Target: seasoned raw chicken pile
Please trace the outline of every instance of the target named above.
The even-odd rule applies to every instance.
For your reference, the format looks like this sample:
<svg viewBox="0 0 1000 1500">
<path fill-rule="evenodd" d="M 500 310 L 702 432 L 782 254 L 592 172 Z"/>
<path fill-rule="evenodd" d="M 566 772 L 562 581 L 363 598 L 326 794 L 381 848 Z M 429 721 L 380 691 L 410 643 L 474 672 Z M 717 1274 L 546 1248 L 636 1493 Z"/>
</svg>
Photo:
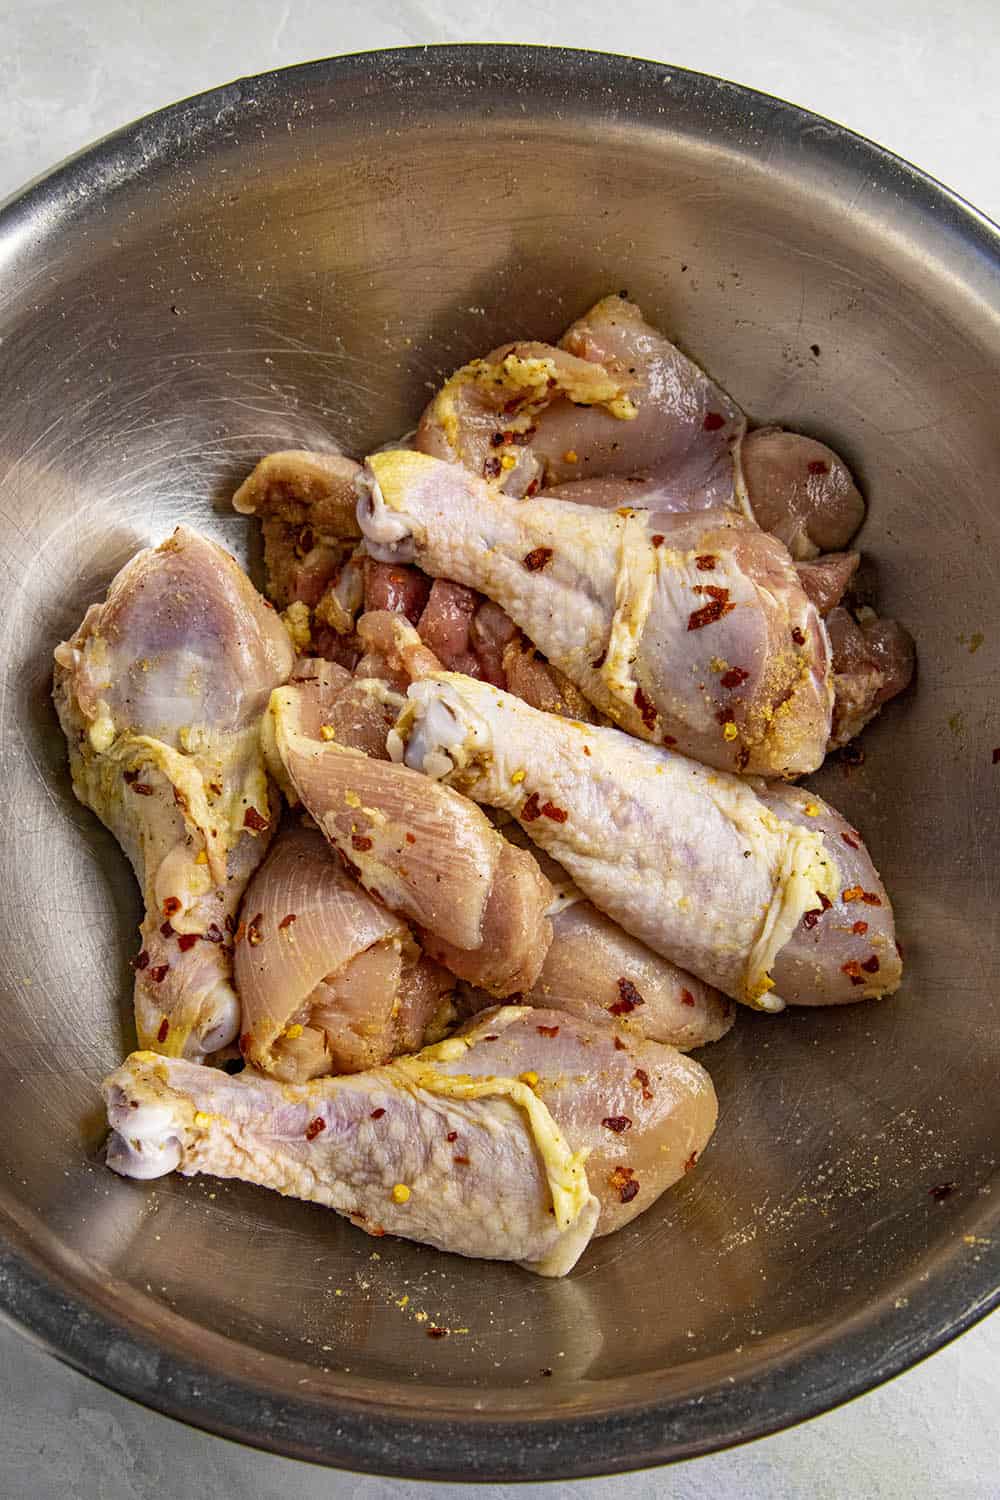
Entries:
<svg viewBox="0 0 1000 1500">
<path fill-rule="evenodd" d="M 847 467 L 825 444 L 771 426 L 750 431 L 740 406 L 621 297 L 609 297 L 572 325 L 558 344 L 512 342 L 462 366 L 432 398 L 411 437 L 357 461 L 336 453 L 282 452 L 265 457 L 234 496 L 235 509 L 263 523 L 267 600 L 226 552 L 186 527 L 129 562 L 56 654 L 55 697 L 76 793 L 111 829 L 131 861 L 146 904 L 134 966 L 137 1050 L 105 1081 L 111 1168 L 141 1180 L 173 1171 L 235 1177 L 334 1208 L 370 1234 L 392 1233 L 465 1255 L 514 1261 L 543 1275 L 566 1275 L 594 1237 L 622 1227 L 695 1166 L 715 1127 L 717 1103 L 708 1072 L 685 1053 L 723 1038 L 742 1004 L 767 1012 L 891 995 L 902 979 L 890 899 L 857 830 L 807 788 L 792 783 L 853 737 L 911 679 L 914 649 L 905 629 L 876 615 L 853 540 L 866 509 Z"/>
</svg>

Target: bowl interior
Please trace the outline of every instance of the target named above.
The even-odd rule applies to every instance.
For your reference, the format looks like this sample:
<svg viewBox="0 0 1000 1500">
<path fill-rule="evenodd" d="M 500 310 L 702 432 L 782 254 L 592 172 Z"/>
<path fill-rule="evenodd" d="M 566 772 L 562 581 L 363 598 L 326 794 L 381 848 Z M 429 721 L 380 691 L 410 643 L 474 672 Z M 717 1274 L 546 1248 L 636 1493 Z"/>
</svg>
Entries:
<svg viewBox="0 0 1000 1500">
<path fill-rule="evenodd" d="M 413 1473 L 537 1475 L 626 1467 L 746 1437 L 840 1399 L 927 1351 L 985 1307 L 997 1278 L 995 1174 L 999 1056 L 998 836 L 1000 460 L 995 394 L 1000 352 L 1000 264 L 990 228 L 901 164 L 810 115 L 717 82 L 623 59 L 511 49 L 457 49 L 340 60 L 236 85 L 169 111 L 96 148 L 11 207 L 0 224 L 0 563 L 5 583 L 2 631 L 0 989 L 6 1018 L 0 1064 L 0 1225 L 21 1258 L 3 1298 L 19 1319 L 75 1361 L 144 1400 L 249 1440 L 336 1462 Z M 263 451 L 335 444 L 358 454 L 408 428 L 440 375 L 509 336 L 551 337 L 600 294 L 626 290 L 759 420 L 777 421 L 829 440 L 853 463 L 871 503 L 861 545 L 878 561 L 881 604 L 917 636 L 920 679 L 864 736 L 864 765 L 827 767 L 814 783 L 863 830 L 895 901 L 908 972 L 897 997 L 844 1010 L 741 1018 L 732 1035 L 702 1054 L 721 1096 L 720 1128 L 699 1170 L 626 1231 L 594 1245 L 570 1279 L 553 1282 L 363 1234 L 324 1210 L 210 1179 L 123 1183 L 99 1165 L 98 1082 L 132 1043 L 128 996 L 139 898 L 122 855 L 72 795 L 49 695 L 51 653 L 129 555 L 184 519 L 255 562 L 248 522 L 228 511 L 227 496 Z"/>
</svg>

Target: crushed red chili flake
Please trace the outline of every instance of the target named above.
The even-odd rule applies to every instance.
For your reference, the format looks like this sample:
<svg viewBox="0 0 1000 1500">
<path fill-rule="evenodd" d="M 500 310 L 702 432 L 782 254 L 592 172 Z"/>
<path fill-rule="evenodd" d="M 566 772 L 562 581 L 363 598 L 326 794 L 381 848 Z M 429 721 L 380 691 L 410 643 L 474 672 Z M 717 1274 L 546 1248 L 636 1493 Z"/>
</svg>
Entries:
<svg viewBox="0 0 1000 1500">
<path fill-rule="evenodd" d="M 861 920 L 853 922 L 852 932 L 857 935 L 864 935 L 868 930 L 868 922 Z"/>
<path fill-rule="evenodd" d="M 214 944 L 223 944 L 223 934 L 217 924 L 213 922 L 208 927 L 204 935 L 205 940 Z"/>
<path fill-rule="evenodd" d="M 828 474 L 829 470 L 829 466 L 824 460 L 812 460 L 808 462 L 807 467 L 809 474 L 816 475 Z M 810 347 L 815 348 L 815 346 Z"/>
<path fill-rule="evenodd" d="M 715 412 L 707 412 L 702 423 L 704 430 L 710 432 L 720 430 L 725 424 L 725 419 L 722 414 Z"/>
<path fill-rule="evenodd" d="M 623 1115 L 604 1117 L 601 1122 L 602 1126 L 617 1134 L 622 1133 L 632 1128 L 632 1120 L 628 1117 Z"/>
<path fill-rule="evenodd" d="M 679 996 L 681 1004 L 692 1008 L 696 1003 L 694 998 L 690 991 L 686 988 L 682 988 Z"/>
<path fill-rule="evenodd" d="M 278 924 L 278 930 L 287 930 L 297 919 L 296 913 L 288 913 Z"/>
<path fill-rule="evenodd" d="M 133 961 L 133 969 L 141 971 L 147 968 L 149 964 L 149 955 L 147 951 L 142 950 Z"/>
<path fill-rule="evenodd" d="M 187 952 L 199 941 L 199 935 L 194 933 L 187 933 L 179 936 L 178 941 L 178 946 L 181 952 Z"/>
<path fill-rule="evenodd" d="M 172 925 L 169 921 L 164 921 L 159 928 L 160 934 L 166 939 L 173 937 L 175 931 Z"/>
<path fill-rule="evenodd" d="M 637 1068 L 633 1076 L 633 1081 L 638 1084 L 642 1091 L 642 1098 L 647 1102 L 653 1098 L 653 1094 L 650 1087 L 650 1080 L 648 1072 L 645 1069 Z"/>
<path fill-rule="evenodd" d="M 224 923 L 224 927 L 231 937 L 237 930 L 237 925 L 236 918 L 232 914 L 225 916 Z"/>
<path fill-rule="evenodd" d="M 470 1157 L 463 1155 L 457 1155 L 453 1157 L 453 1163 L 460 1165 L 471 1165 Z"/>
<path fill-rule="evenodd" d="M 618 1165 L 609 1175 L 609 1184 L 618 1192 L 620 1201 L 625 1205 L 633 1200 L 639 1190 L 639 1183 L 635 1180 L 633 1168 Z"/>
<path fill-rule="evenodd" d="M 929 1195 L 937 1202 L 943 1201 L 949 1197 L 957 1190 L 958 1184 L 953 1181 L 948 1181 L 934 1186 L 929 1189 Z"/>
<path fill-rule="evenodd" d="M 558 1025 L 554 1026 L 539 1025 L 535 1028 L 539 1034 L 548 1038 L 553 1038 L 558 1035 L 560 1029 Z"/>
<path fill-rule="evenodd" d="M 862 966 L 858 960 L 851 960 L 841 966 L 841 971 L 850 978 L 852 985 L 862 985 L 866 982 L 861 970 Z"/>
<path fill-rule="evenodd" d="M 851 834 L 846 832 L 841 832 L 841 838 L 846 844 L 853 849 L 857 849 L 861 846 L 859 840 Z"/>
<path fill-rule="evenodd" d="M 170 917 L 180 911 L 182 904 L 179 898 L 172 896 L 165 899 L 163 903 L 163 912 L 165 917 Z"/>
<path fill-rule="evenodd" d="M 457 1139 L 458 1133 L 457 1131 L 451 1131 L 446 1134 L 446 1139 L 449 1143 L 453 1143 Z"/>
<path fill-rule="evenodd" d="M 540 811 L 542 815 L 557 823 L 561 824 L 566 822 L 568 818 L 568 812 L 550 801 L 546 801 L 541 807 Z"/>
<path fill-rule="evenodd" d="M 710 602 L 689 615 L 687 626 L 688 632 L 703 628 L 718 621 L 735 609 L 735 605 L 720 598 L 713 597 Z M 728 595 L 728 590 L 720 590 L 717 592 Z"/>
<path fill-rule="evenodd" d="M 872 954 L 869 958 L 861 963 L 861 968 L 869 974 L 873 974 L 879 971 L 880 963 L 877 955 Z"/>
<path fill-rule="evenodd" d="M 248 1032 L 241 1035 L 239 1039 L 239 1050 L 244 1056 L 251 1049 L 253 1042 L 252 1033 Z"/>
<path fill-rule="evenodd" d="M 264 939 L 264 935 L 262 931 L 263 916 L 263 912 L 258 912 L 251 920 L 246 929 L 246 936 L 249 946 L 254 947 L 260 945 Z"/>
<path fill-rule="evenodd" d="M 717 722 L 722 725 L 735 721 L 735 714 L 734 710 L 730 705 L 717 711 L 716 716 Z"/>
<path fill-rule="evenodd" d="M 536 478 L 531 481 L 525 492 L 526 498 L 531 498 L 538 493 L 540 486 L 539 480 Z"/>
<path fill-rule="evenodd" d="M 161 1021 L 157 1034 L 157 1041 L 162 1044 L 166 1041 L 169 1033 L 169 1021 L 165 1016 Z"/>
<path fill-rule="evenodd" d="M 654 548 L 660 547 L 663 543 L 665 539 L 664 535 L 658 533 L 651 536 L 651 543 Z"/>
<path fill-rule="evenodd" d="M 604 665 L 607 654 L 606 650 L 600 653 L 598 657 L 591 661 L 591 667 L 595 670 L 599 670 Z"/>
<path fill-rule="evenodd" d="M 406 842 L 411 845 L 415 844 L 416 840 L 415 835 L 410 832 L 406 832 L 405 837 Z"/>
<path fill-rule="evenodd" d="M 382 1118 L 386 1112 L 383 1107 L 379 1107 L 370 1112 L 370 1118 L 374 1120 Z"/>
<path fill-rule="evenodd" d="M 742 685 L 749 678 L 749 671 L 738 667 L 733 667 L 726 671 L 720 680 L 722 687 L 728 690 L 732 690 Z"/>
<path fill-rule="evenodd" d="M 321 1133 L 326 1129 L 326 1122 L 322 1117 L 316 1116 L 308 1124 L 304 1133 L 307 1141 L 312 1141 Z"/>
<path fill-rule="evenodd" d="M 161 983 L 165 978 L 171 966 L 167 963 L 150 968 L 148 972 L 151 980 L 156 983 Z"/>
<path fill-rule="evenodd" d="M 493 1042 L 499 1039 L 498 1034 L 489 1034 L 480 1039 L 485 1042 Z"/>
<path fill-rule="evenodd" d="M 449 1334 L 449 1329 L 433 1326 L 426 1330 L 428 1338 L 435 1339 L 440 1339 L 445 1337 Z"/>
<path fill-rule="evenodd" d="M 644 998 L 631 981 L 625 977 L 619 977 L 617 981 L 619 1000 L 608 1008 L 610 1013 L 617 1016 L 631 1013 L 635 1009 L 645 1003 Z"/>
<path fill-rule="evenodd" d="M 244 938 L 246 931 L 246 925 L 245 921 L 241 920 L 235 931 L 233 938 L 234 947 Z"/>
<path fill-rule="evenodd" d="M 694 1149 L 684 1163 L 683 1171 L 686 1173 L 693 1169 L 698 1160 L 699 1153 Z"/>
<path fill-rule="evenodd" d="M 668 747 L 676 746 L 677 742 L 675 737 L 668 735 L 663 735 L 661 742 L 663 746 Z"/>
<path fill-rule="evenodd" d="M 992 755 L 992 765 L 1000 764 L 1000 746 L 993 748 Z"/>
<path fill-rule="evenodd" d="M 626 1045 L 616 1033 L 614 1039 L 614 1046 L 615 1050 L 626 1050 Z"/>
<path fill-rule="evenodd" d="M 831 909 L 832 903 L 830 899 L 823 893 L 817 893 L 821 908 L 824 911 Z"/>
<path fill-rule="evenodd" d="M 650 731 L 654 729 L 657 718 L 657 711 L 655 707 L 646 696 L 641 687 L 637 686 L 634 695 L 634 702 L 640 714 L 644 727 Z"/>
<path fill-rule="evenodd" d="M 255 832 L 262 832 L 268 828 L 269 824 L 268 818 L 263 817 L 254 807 L 249 807 L 246 811 L 244 817 L 244 826 Z"/>
<path fill-rule="evenodd" d="M 140 773 L 138 769 L 125 771 L 123 774 L 123 778 L 126 784 L 132 785 L 138 780 Z"/>
<path fill-rule="evenodd" d="M 373 845 L 373 841 L 366 836 L 354 834 L 351 839 L 352 848 L 360 852 L 365 852 L 371 849 Z"/>
<path fill-rule="evenodd" d="M 534 821 L 541 815 L 538 794 L 533 792 L 526 799 L 521 809 L 519 816 L 522 821 Z"/>
<path fill-rule="evenodd" d="M 548 565 L 553 555 L 553 548 L 541 546 L 534 549 L 524 556 L 522 560 L 523 565 L 529 572 L 541 571 Z"/>
<path fill-rule="evenodd" d="M 701 554 L 696 556 L 696 566 L 699 571 L 714 571 L 717 565 L 717 556 L 713 554 Z"/>
<path fill-rule="evenodd" d="M 131 783 L 133 792 L 139 795 L 146 796 L 152 796 L 154 792 L 153 786 L 140 782 Z"/>
<path fill-rule="evenodd" d="M 488 456 L 484 462 L 483 467 L 483 473 L 485 478 L 496 478 L 502 471 L 502 466 L 499 458 L 495 456 Z"/>
</svg>

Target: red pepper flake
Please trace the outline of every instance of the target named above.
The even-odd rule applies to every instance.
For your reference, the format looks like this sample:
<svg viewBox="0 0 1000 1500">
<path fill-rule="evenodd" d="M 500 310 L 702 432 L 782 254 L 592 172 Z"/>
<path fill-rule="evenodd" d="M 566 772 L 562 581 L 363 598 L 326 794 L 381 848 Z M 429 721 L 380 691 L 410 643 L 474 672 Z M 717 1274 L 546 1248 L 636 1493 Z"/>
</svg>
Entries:
<svg viewBox="0 0 1000 1500">
<path fill-rule="evenodd" d="M 137 781 L 131 784 L 134 792 L 139 795 L 146 796 L 153 796 L 154 790 L 151 785 Z"/>
<path fill-rule="evenodd" d="M 628 1014 L 645 1003 L 644 999 L 633 983 L 625 977 L 618 977 L 617 986 L 620 999 L 608 1008 L 610 1013 L 615 1016 Z"/>
<path fill-rule="evenodd" d="M 609 1174 L 609 1184 L 618 1192 L 620 1201 L 625 1205 L 633 1200 L 639 1191 L 639 1184 L 634 1178 L 634 1169 L 624 1166 L 618 1166 Z"/>
<path fill-rule="evenodd" d="M 995 765 L 1000 764 L 1000 746 L 993 748 L 992 755 L 992 764 Z"/>
<path fill-rule="evenodd" d="M 852 985 L 862 985 L 866 982 L 861 970 L 862 966 L 858 960 L 852 960 L 841 966 L 841 971 L 850 978 Z"/>
<path fill-rule="evenodd" d="M 493 1042 L 499 1039 L 499 1034 L 489 1034 L 480 1039 L 485 1042 Z"/>
<path fill-rule="evenodd" d="M 148 966 L 150 961 L 148 951 L 142 950 L 133 961 L 133 968 L 138 971 L 145 970 Z"/>
<path fill-rule="evenodd" d="M 697 1150 L 693 1150 L 684 1163 L 683 1171 L 686 1173 L 693 1169 L 697 1162 L 699 1157 Z"/>
<path fill-rule="evenodd" d="M 682 988 L 679 996 L 681 1004 L 692 1008 L 696 1003 L 694 998 L 690 991 L 686 988 Z"/>
<path fill-rule="evenodd" d="M 560 1028 L 558 1025 L 554 1026 L 539 1025 L 535 1028 L 539 1034 L 548 1038 L 555 1038 L 559 1033 Z"/>
<path fill-rule="evenodd" d="M 668 735 L 662 735 L 661 744 L 665 747 L 671 747 L 676 746 L 677 742 L 675 737 Z"/>
<path fill-rule="evenodd" d="M 168 918 L 174 915 L 181 910 L 182 903 L 179 898 L 172 896 L 166 899 L 163 903 L 163 915 Z"/>
<path fill-rule="evenodd" d="M 819 907 L 815 909 L 809 910 L 803 915 L 803 925 L 808 929 L 812 929 L 823 913 L 831 908 L 832 903 L 826 896 L 821 893 L 817 893 L 817 897 L 820 903 Z M 847 899 L 846 892 L 845 899 Z"/>
<path fill-rule="evenodd" d="M 415 835 L 410 832 L 406 832 L 405 837 L 406 842 L 411 845 L 415 844 L 416 840 Z"/>
<path fill-rule="evenodd" d="M 857 935 L 863 935 L 867 933 L 869 924 L 865 921 L 859 920 L 853 923 L 852 932 Z"/>
<path fill-rule="evenodd" d="M 941 1202 L 948 1198 L 957 1190 L 958 1184 L 953 1181 L 948 1181 L 929 1188 L 929 1195 L 937 1202 Z"/>
<path fill-rule="evenodd" d="M 735 713 L 733 707 L 729 706 L 716 711 L 716 719 L 719 724 L 724 725 L 727 723 L 735 721 Z"/>
<path fill-rule="evenodd" d="M 632 1128 L 632 1120 L 628 1117 L 624 1115 L 604 1117 L 601 1122 L 602 1126 L 617 1134 L 622 1133 Z"/>
<path fill-rule="evenodd" d="M 859 839 L 850 833 L 842 832 L 841 837 L 846 844 L 853 849 L 860 849 L 860 844 Z"/>
<path fill-rule="evenodd" d="M 663 543 L 665 539 L 664 534 L 657 533 L 652 535 L 651 539 L 651 543 L 654 548 L 660 547 Z"/>
<path fill-rule="evenodd" d="M 326 1129 L 326 1122 L 322 1117 L 316 1116 L 308 1124 L 304 1133 L 306 1141 L 312 1141 L 321 1133 Z"/>
<path fill-rule="evenodd" d="M 351 839 L 352 848 L 360 852 L 365 852 L 369 850 L 373 847 L 373 841 L 366 836 L 354 834 Z"/>
<path fill-rule="evenodd" d="M 804 645 L 806 638 L 804 633 L 800 627 L 794 626 L 791 632 L 791 637 L 794 643 L 800 646 Z"/>
<path fill-rule="evenodd" d="M 821 908 L 824 911 L 831 909 L 832 903 L 830 899 L 823 893 L 817 893 Z"/>
<path fill-rule="evenodd" d="M 386 1113 L 385 1108 L 379 1107 L 370 1112 L 370 1118 L 374 1120 L 382 1118 Z"/>
<path fill-rule="evenodd" d="M 165 1016 L 161 1021 L 157 1034 L 157 1041 L 162 1044 L 166 1041 L 169 1033 L 169 1021 Z"/>
<path fill-rule="evenodd" d="M 653 1098 L 653 1094 L 650 1085 L 650 1080 L 648 1072 L 645 1069 L 637 1068 L 633 1076 L 633 1081 L 637 1083 L 641 1089 L 643 1100 L 647 1102 Z"/>
<path fill-rule="evenodd" d="M 866 904 L 874 906 L 882 906 L 881 898 L 875 894 L 870 892 L 862 892 L 862 901 Z"/>
<path fill-rule="evenodd" d="M 591 667 L 595 670 L 599 670 L 604 664 L 606 660 L 607 652 L 605 649 L 591 663 Z"/>
<path fill-rule="evenodd" d="M 469 1157 L 464 1155 L 455 1155 L 453 1159 L 454 1164 L 463 1165 L 463 1166 L 471 1164 Z"/>
<path fill-rule="evenodd" d="M 241 1035 L 239 1039 L 239 1051 L 245 1056 L 251 1049 L 253 1042 L 252 1033 L 248 1032 Z"/>
<path fill-rule="evenodd" d="M 651 731 L 655 728 L 657 717 L 657 711 L 653 704 L 647 698 L 641 687 L 637 686 L 634 695 L 634 702 L 640 714 L 644 727 Z"/>
<path fill-rule="evenodd" d="M 705 591 L 725 595 L 727 598 L 712 597 L 709 603 L 689 615 L 687 626 L 688 631 L 700 629 L 718 621 L 730 612 L 735 609 L 735 605 L 728 602 L 728 590 L 705 590 Z"/>
<path fill-rule="evenodd" d="M 187 952 L 196 944 L 199 939 L 199 935 L 194 933 L 187 933 L 179 936 L 178 941 L 178 947 L 181 952 Z"/>
<path fill-rule="evenodd" d="M 246 925 L 245 921 L 241 920 L 236 928 L 233 938 L 234 946 L 238 944 L 243 938 L 246 932 Z"/>
<path fill-rule="evenodd" d="M 249 807 L 246 811 L 244 818 L 244 826 L 249 829 L 255 832 L 263 832 L 269 827 L 269 823 L 268 819 L 264 817 L 253 807 Z"/>
<path fill-rule="evenodd" d="M 140 773 L 138 769 L 123 772 L 123 777 L 126 784 L 133 785 L 138 779 Z"/>
<path fill-rule="evenodd" d="M 829 466 L 824 460 L 810 460 L 807 465 L 808 473 L 812 475 L 822 475 L 829 473 Z"/>
<path fill-rule="evenodd" d="M 288 913 L 278 924 L 279 931 L 288 929 L 297 919 L 296 913 Z"/>
<path fill-rule="evenodd" d="M 169 921 L 164 921 L 159 928 L 160 933 L 165 939 L 169 939 L 175 935 L 175 931 L 172 925 Z"/>
<path fill-rule="evenodd" d="M 528 797 L 522 806 L 519 816 L 521 821 L 534 821 L 541 815 L 538 794 L 533 792 Z"/>
<path fill-rule="evenodd" d="M 535 478 L 530 482 L 525 492 L 526 498 L 532 498 L 537 494 L 540 487 L 539 479 Z"/>
<path fill-rule="evenodd" d="M 717 556 L 713 554 L 702 554 L 695 557 L 696 566 L 699 571 L 714 571 L 717 565 Z"/>
<path fill-rule="evenodd" d="M 252 947 L 256 947 L 262 943 L 264 934 L 261 929 L 261 925 L 263 921 L 263 915 L 260 911 L 251 920 L 246 929 L 246 936 L 248 944 Z"/>
<path fill-rule="evenodd" d="M 720 679 L 722 687 L 728 690 L 734 690 L 743 684 L 749 678 L 749 671 L 738 667 L 732 667 Z"/>
<path fill-rule="evenodd" d="M 161 983 L 164 979 L 169 971 L 170 965 L 166 963 L 149 969 L 149 978 L 156 983 Z"/>
<path fill-rule="evenodd" d="M 451 1131 L 446 1134 L 446 1139 L 449 1143 L 453 1143 L 457 1139 L 458 1135 L 458 1131 Z"/>
<path fill-rule="evenodd" d="M 703 421 L 703 429 L 708 432 L 716 431 L 722 428 L 725 424 L 725 419 L 722 414 L 715 412 L 707 412 Z"/>
<path fill-rule="evenodd" d="M 217 924 L 213 922 L 208 927 L 204 935 L 205 940 L 214 944 L 223 944 L 223 934 Z"/>
<path fill-rule="evenodd" d="M 530 572 L 542 571 L 548 564 L 553 556 L 553 548 L 544 546 L 540 546 L 527 553 L 522 560 L 524 567 Z"/>
<path fill-rule="evenodd" d="M 861 963 L 861 968 L 869 974 L 873 974 L 879 972 L 880 964 L 877 955 L 872 954 L 869 958 Z"/>
<path fill-rule="evenodd" d="M 495 456 L 488 456 L 483 465 L 483 471 L 484 477 L 490 479 L 498 477 L 502 471 L 502 467 L 500 459 Z"/>
<path fill-rule="evenodd" d="M 443 1338 L 447 1336 L 450 1330 L 435 1326 L 430 1326 L 426 1331 L 427 1337 L 435 1340 Z"/>
<path fill-rule="evenodd" d="M 560 808 L 550 801 L 546 801 L 541 807 L 540 811 L 542 815 L 557 823 L 562 824 L 566 822 L 568 818 L 568 812 Z"/>
<path fill-rule="evenodd" d="M 614 1046 L 615 1050 L 626 1050 L 626 1045 L 616 1033 L 614 1036 Z"/>
</svg>

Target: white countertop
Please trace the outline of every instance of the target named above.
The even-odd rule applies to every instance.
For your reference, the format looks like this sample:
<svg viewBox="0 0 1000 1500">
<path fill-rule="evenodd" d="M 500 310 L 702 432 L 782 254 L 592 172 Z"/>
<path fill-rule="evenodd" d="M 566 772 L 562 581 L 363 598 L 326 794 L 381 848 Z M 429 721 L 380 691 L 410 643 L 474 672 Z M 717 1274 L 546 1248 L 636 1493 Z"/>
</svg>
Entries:
<svg viewBox="0 0 1000 1500">
<path fill-rule="evenodd" d="M 624 7 L 588 0 L 564 8 L 557 0 L 482 0 L 474 9 L 451 0 L 367 0 L 365 7 L 328 0 L 183 0 L 145 6 L 126 0 L 8 0 L 0 8 L 0 94 L 3 116 L 0 199 L 68 154 L 138 115 L 232 78 L 321 56 L 373 47 L 454 41 L 520 41 L 626 51 L 728 77 L 800 103 L 851 126 L 919 164 L 994 218 L 1000 219 L 1000 153 L 996 149 L 996 60 L 1000 52 L 1000 7 L 995 0 L 872 0 L 866 16 L 842 0 L 731 0 L 715 5 L 636 0 Z M 922 1497 L 998 1500 L 1000 1317 L 994 1317 L 896 1381 L 834 1413 L 739 1450 L 632 1477 L 510 1488 L 516 1500 L 643 1497 L 669 1493 L 687 1500 L 733 1500 L 752 1495 L 768 1500 L 913 1500 Z M 145 1411 L 67 1369 L 0 1326 L 0 1500 L 312 1500 L 348 1492 L 357 1500 L 445 1500 L 461 1488 L 338 1475 L 237 1447 Z"/>
</svg>

